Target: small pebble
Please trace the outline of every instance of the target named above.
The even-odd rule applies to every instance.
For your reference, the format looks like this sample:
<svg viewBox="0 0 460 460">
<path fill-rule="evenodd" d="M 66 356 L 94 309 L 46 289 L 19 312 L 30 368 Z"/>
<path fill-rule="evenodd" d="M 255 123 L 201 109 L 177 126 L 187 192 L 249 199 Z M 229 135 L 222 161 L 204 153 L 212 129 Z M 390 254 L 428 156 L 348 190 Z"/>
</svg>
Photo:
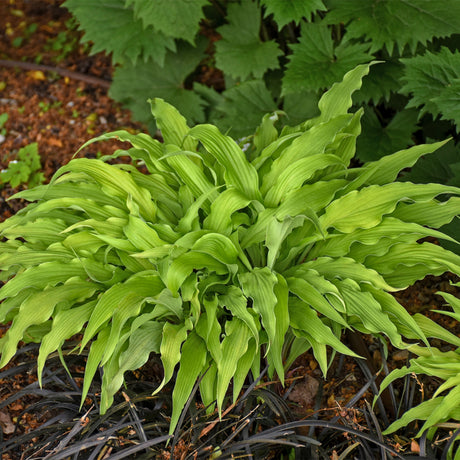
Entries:
<svg viewBox="0 0 460 460">
<path fill-rule="evenodd" d="M 408 359 L 409 354 L 408 350 L 402 350 L 395 352 L 392 356 L 393 360 L 398 361 L 404 361 Z"/>
</svg>

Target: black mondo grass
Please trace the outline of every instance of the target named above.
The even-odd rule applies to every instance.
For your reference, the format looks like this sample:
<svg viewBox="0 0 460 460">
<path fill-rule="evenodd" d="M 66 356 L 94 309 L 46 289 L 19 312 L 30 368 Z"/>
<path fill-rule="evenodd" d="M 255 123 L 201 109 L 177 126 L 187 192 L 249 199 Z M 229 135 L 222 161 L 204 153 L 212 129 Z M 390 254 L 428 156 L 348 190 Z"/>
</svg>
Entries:
<svg viewBox="0 0 460 460">
<path fill-rule="evenodd" d="M 150 395 L 154 386 L 145 374 L 137 373 L 128 374 L 124 389 L 117 394 L 114 405 L 102 416 L 98 410 L 100 383 L 96 378 L 81 411 L 79 405 L 81 394 L 76 370 L 85 357 L 66 354 L 65 359 L 71 374 L 58 364 L 59 356 L 51 357 L 44 369 L 43 389 L 34 383 L 0 403 L 0 410 L 15 400 L 25 396 L 32 396 L 36 399 L 23 412 L 31 415 L 46 414 L 46 418 L 38 428 L 23 434 L 18 426 L 14 435 L 1 441 L 1 452 L 9 459 L 52 460 L 81 459 L 182 459 L 186 460 L 215 458 L 298 459 L 328 460 L 332 458 L 341 459 L 445 459 L 458 434 L 444 430 L 444 442 L 430 442 L 424 434 L 419 441 L 420 454 L 407 453 L 408 447 L 398 448 L 397 442 L 405 439 L 408 446 L 415 433 L 413 426 L 399 432 L 397 437 L 383 435 L 382 419 L 392 419 L 388 413 L 384 418 L 378 406 L 375 413 L 372 405 L 362 396 L 375 385 L 375 376 L 362 359 L 360 369 L 366 382 L 346 404 L 334 411 L 316 410 L 308 418 L 297 420 L 293 417 L 292 404 L 287 399 L 288 391 L 283 395 L 279 395 L 279 383 L 266 380 L 266 367 L 259 378 L 243 388 L 241 396 L 232 405 L 230 400 L 220 419 L 217 413 L 208 414 L 194 388 L 173 435 L 168 435 L 169 423 L 168 411 L 172 403 L 169 389 L 154 396 Z M 395 405 L 406 411 L 418 403 L 413 387 L 416 383 L 413 378 L 396 391 L 390 386 Z M 34 365 L 37 345 L 26 346 L 27 352 L 19 351 L 30 358 L 22 364 L 0 373 L 0 379 L 13 378 L 15 372 L 20 373 Z"/>
</svg>

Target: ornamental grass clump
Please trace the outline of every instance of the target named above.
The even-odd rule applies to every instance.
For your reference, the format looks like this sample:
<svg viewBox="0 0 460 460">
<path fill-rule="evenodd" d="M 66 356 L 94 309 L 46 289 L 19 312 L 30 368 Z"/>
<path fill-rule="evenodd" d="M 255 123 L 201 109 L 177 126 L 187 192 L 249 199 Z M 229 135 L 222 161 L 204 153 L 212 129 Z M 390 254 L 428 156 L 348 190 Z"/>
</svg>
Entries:
<svg viewBox="0 0 460 460">
<path fill-rule="evenodd" d="M 362 110 L 350 114 L 351 96 L 370 69 L 366 64 L 351 70 L 319 100 L 320 116 L 279 132 L 275 126 L 278 113 L 266 115 L 253 137 L 245 140 L 244 149 L 212 125 L 198 125 L 190 129 L 178 111 L 159 98 L 149 101 L 164 143 L 142 134 L 119 131 L 100 136 L 90 142 L 114 138 L 131 143 L 131 148 L 100 159 L 74 159 L 58 171 L 50 183 L 15 195 L 32 203 L 0 225 L 2 237 L 0 263 L 4 285 L 0 290 L 0 321 L 13 323 L 0 342 L 2 368 L 14 355 L 20 340 L 41 342 L 38 364 L 39 379 L 48 355 L 60 350 L 65 340 L 78 333 L 84 334 L 79 349 L 89 348 L 83 391 L 83 401 L 98 367 L 103 369 L 101 412 L 108 410 L 127 370 L 140 368 L 153 352 L 160 355 L 165 375 L 156 393 L 174 378 L 171 433 L 197 380 L 203 404 L 221 411 L 231 382 L 235 401 L 249 372 L 258 377 L 262 358 L 268 362 L 271 374 L 284 381 L 284 373 L 298 355 L 311 349 L 323 372 L 327 373 L 330 351 L 357 356 L 341 340 L 342 331 L 349 329 L 389 339 L 395 347 L 405 347 L 408 339 L 427 344 L 427 337 L 441 335 L 454 343 L 460 339 L 426 319 L 412 318 L 391 294 L 430 274 L 460 273 L 460 256 L 429 242 L 418 243 L 425 237 L 452 239 L 435 229 L 451 221 L 460 211 L 460 189 L 452 186 L 394 181 L 401 169 L 412 166 L 420 156 L 436 151 L 443 143 L 413 147 L 351 169 Z M 131 164 L 108 164 L 108 160 L 122 156 L 130 157 Z"/>
</svg>

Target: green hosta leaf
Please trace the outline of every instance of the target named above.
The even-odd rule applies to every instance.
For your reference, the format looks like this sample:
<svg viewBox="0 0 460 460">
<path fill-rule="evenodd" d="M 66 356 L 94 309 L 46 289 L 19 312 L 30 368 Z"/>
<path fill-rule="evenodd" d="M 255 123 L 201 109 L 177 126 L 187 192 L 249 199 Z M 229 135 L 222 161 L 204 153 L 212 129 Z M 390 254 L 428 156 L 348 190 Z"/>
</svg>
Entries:
<svg viewBox="0 0 460 460">
<path fill-rule="evenodd" d="M 327 92 L 323 94 L 318 104 L 321 114 L 318 118 L 313 119 L 306 123 L 308 126 L 312 123 L 326 122 L 333 118 L 347 114 L 353 103 L 352 98 L 352 94 L 361 88 L 363 79 L 369 72 L 372 64 L 378 63 L 377 61 L 372 63 L 359 65 L 346 73 L 341 82 L 335 82 Z"/>
<path fill-rule="evenodd" d="M 236 211 L 245 207 L 250 203 L 250 200 L 241 192 L 234 188 L 230 188 L 219 194 L 219 195 L 213 202 L 211 206 L 211 211 L 204 222 L 204 227 L 217 232 L 228 235 L 232 232 L 232 224 L 231 217 Z"/>
<path fill-rule="evenodd" d="M 287 279 L 289 291 L 298 297 L 304 302 L 323 315 L 340 324 L 347 326 L 346 322 L 343 318 L 321 293 L 311 284 L 306 280 L 299 277 L 293 277 Z"/>
<path fill-rule="evenodd" d="M 119 345 L 125 345 L 120 353 L 116 353 L 110 370 L 105 368 L 104 379 L 103 393 L 101 397 L 101 413 L 104 413 L 110 407 L 113 402 L 113 396 L 119 389 L 123 383 L 123 376 L 126 371 L 138 369 L 146 363 L 151 353 L 159 353 L 161 348 L 162 332 L 164 328 L 163 323 L 152 321 L 147 321 L 143 318 L 139 317 L 139 323 L 133 322 L 130 332 L 124 335 L 124 338 Z M 102 342 L 100 347 L 104 346 L 104 342 Z M 94 346 L 92 344 L 91 351 Z M 97 350 L 100 352 L 105 350 Z M 126 347 L 126 341 L 128 342 Z"/>
<path fill-rule="evenodd" d="M 107 190 L 116 196 L 125 199 L 130 195 L 137 203 L 140 207 L 142 216 L 147 219 L 153 219 L 157 210 L 147 190 L 140 187 L 136 184 L 129 173 L 120 170 L 99 160 L 82 158 L 71 160 L 72 161 L 60 169 L 53 179 L 55 180 L 66 172 L 70 171 L 83 173 L 99 183 Z"/>
<path fill-rule="evenodd" d="M 196 333 L 192 331 L 187 338 L 182 347 L 180 354 L 180 364 L 172 396 L 173 404 L 173 410 L 171 418 L 169 433 L 172 434 L 176 426 L 182 411 L 190 395 L 198 377 L 205 369 L 207 350 L 205 343 Z"/>
<path fill-rule="evenodd" d="M 291 326 L 300 331 L 306 332 L 317 342 L 329 345 L 341 353 L 356 357 L 358 356 L 342 343 L 339 338 L 333 334 L 329 327 L 326 326 L 318 316 L 314 309 L 301 302 L 293 302 L 289 307 L 290 320 Z"/>
<path fill-rule="evenodd" d="M 275 69 L 279 67 L 278 58 L 282 53 L 275 41 L 262 42 L 259 37 L 261 18 L 261 12 L 256 2 L 249 0 L 242 0 L 241 4 L 233 3 L 229 4 L 226 17 L 228 24 L 221 26 L 217 30 L 223 38 L 216 43 L 216 66 L 225 73 L 235 78 L 245 79 L 250 75 L 260 79 L 268 69 Z"/>
<path fill-rule="evenodd" d="M 222 130 L 229 130 L 233 136 L 239 138 L 252 133 L 263 117 L 266 113 L 275 111 L 277 106 L 263 80 L 250 80 L 230 88 L 222 93 L 222 99 L 216 108 L 216 122 Z"/>
<path fill-rule="evenodd" d="M 402 243 L 393 245 L 385 255 L 381 256 L 370 256 L 366 258 L 366 265 L 376 270 L 383 275 L 388 283 L 396 288 L 404 289 L 416 281 L 424 278 L 427 274 L 439 275 L 447 271 L 457 273 L 460 269 L 460 256 L 446 250 L 439 246 L 427 243 L 420 244 L 414 243 L 410 244 Z"/>
<path fill-rule="evenodd" d="M 40 386 L 41 385 L 42 373 L 45 362 L 49 354 L 60 348 L 65 341 L 81 331 L 84 325 L 88 320 L 97 301 L 92 301 L 77 307 L 61 310 L 54 316 L 52 326 L 50 332 L 44 336 L 41 344 L 37 361 L 37 372 Z"/>
<path fill-rule="evenodd" d="M 352 323 L 353 317 L 357 317 L 364 326 L 366 331 L 370 331 L 374 333 L 383 333 L 388 336 L 394 346 L 401 348 L 404 346 L 399 332 L 394 323 L 390 318 L 387 313 L 383 311 L 378 301 L 368 292 L 360 290 L 359 286 L 356 282 L 349 280 L 335 282 L 342 295 L 346 305 L 347 314 L 350 318 L 350 323 Z"/>
<path fill-rule="evenodd" d="M 412 166 L 424 155 L 432 153 L 441 148 L 445 145 L 447 141 L 437 143 L 416 145 L 408 149 L 402 150 L 393 154 L 384 156 L 380 159 L 376 161 L 368 163 L 362 168 L 361 173 L 357 178 L 350 183 L 347 189 L 354 189 L 359 187 L 364 184 L 374 184 L 383 185 L 394 181 L 403 168 Z M 443 179 L 439 181 L 427 181 L 425 182 L 445 183 Z M 425 158 L 420 161 L 425 161 Z M 408 179 L 411 180 L 409 175 Z M 431 226 L 437 226 L 435 224 Z"/>
<path fill-rule="evenodd" d="M 175 51 L 176 47 L 173 39 L 162 34 L 150 27 L 144 28 L 141 20 L 135 18 L 133 11 L 125 6 L 125 0 L 67 0 L 64 5 L 77 19 L 84 32 L 83 41 L 92 43 L 91 53 L 96 53 L 104 51 L 108 54 L 112 53 L 113 62 L 123 63 L 127 57 L 134 65 L 140 58 L 146 61 L 150 58 L 155 60 L 161 67 L 163 65 L 167 49 Z"/>
<path fill-rule="evenodd" d="M 457 193 L 458 189 L 454 187 L 450 187 L 436 184 L 429 184 L 425 185 L 406 183 L 394 183 L 381 186 L 370 186 L 358 191 L 353 191 L 332 202 L 327 208 L 325 214 L 320 217 L 324 230 L 333 227 L 342 232 L 349 233 L 359 228 L 371 228 L 379 224 L 385 214 L 389 214 L 395 209 L 398 202 L 403 200 L 426 201 L 442 193 Z M 349 204 L 353 201 L 353 205 Z"/>
<path fill-rule="evenodd" d="M 176 107 L 189 119 L 196 122 L 204 122 L 203 99 L 195 93 L 184 88 L 184 81 L 195 69 L 203 57 L 204 43 L 199 42 L 195 48 L 187 44 L 182 45 L 176 53 L 170 53 L 166 55 L 163 67 L 150 59 L 135 66 L 126 63 L 115 71 L 112 84 L 110 88 L 110 96 L 123 104 L 132 111 L 137 120 L 148 123 L 152 126 L 151 113 L 146 99 L 160 97 Z M 132 85 L 135 80 L 136 86 Z"/>
<path fill-rule="evenodd" d="M 139 0 L 126 0 L 126 7 L 133 6 L 135 18 L 141 20 L 146 29 L 151 24 L 155 30 L 160 32 L 164 35 L 176 39 L 182 39 L 187 40 L 193 44 L 199 28 L 199 22 L 204 16 L 202 9 L 208 2 L 208 0 Z"/>
<path fill-rule="evenodd" d="M 113 286 L 107 290 L 99 297 L 98 302 L 93 311 L 90 319 L 86 327 L 84 336 L 82 340 L 82 348 L 92 338 L 104 323 L 108 322 L 118 308 L 126 307 L 125 304 L 134 305 L 147 297 L 154 297 L 158 295 L 164 287 L 159 277 L 155 274 L 148 274 L 147 272 L 146 276 L 140 276 L 129 279 L 124 283 L 120 283 Z"/>
<path fill-rule="evenodd" d="M 12 357 L 16 351 L 18 342 L 22 339 L 24 333 L 29 326 L 42 324 L 48 320 L 57 306 L 61 302 L 75 302 L 82 301 L 90 297 L 96 291 L 96 286 L 92 283 L 77 280 L 60 286 L 52 287 L 31 295 L 23 302 L 17 315 L 14 320 L 12 325 L 6 333 L 1 352 L 2 352 L 0 367 L 3 367 Z"/>
<path fill-rule="evenodd" d="M 248 308 L 248 300 L 241 290 L 235 286 L 229 286 L 226 293 L 218 297 L 219 305 L 226 308 L 231 312 L 233 316 L 238 318 L 243 321 L 253 334 L 257 344 L 259 340 L 259 332 L 260 326 L 254 317 L 250 312 Z"/>
<path fill-rule="evenodd" d="M 418 110 L 408 109 L 396 113 L 396 114 L 386 126 L 382 125 L 374 111 L 368 110 L 365 114 L 362 121 L 363 133 L 357 140 L 357 156 L 362 162 L 366 162 L 376 160 L 385 155 L 404 148 L 409 145 L 413 144 L 412 135 L 417 129 Z"/>
<path fill-rule="evenodd" d="M 245 354 L 248 348 L 248 344 L 251 334 L 245 323 L 236 318 L 226 322 L 225 329 L 225 336 L 221 346 L 222 351 L 221 358 L 217 363 L 217 367 L 218 371 L 216 392 L 217 396 L 217 402 L 219 413 L 221 413 L 223 401 L 231 379 L 236 373 L 239 359 Z"/>
<path fill-rule="evenodd" d="M 346 29 L 349 37 L 355 39 L 361 39 L 365 37 L 371 44 L 371 53 L 380 50 L 385 46 L 391 55 L 395 44 L 401 53 L 407 44 L 414 53 L 418 43 L 424 45 L 435 37 L 445 37 L 457 32 L 460 28 L 460 5 L 454 0 L 448 0 L 441 2 L 433 2 L 429 0 L 406 0 L 402 2 L 398 0 L 371 0 L 364 3 L 360 0 L 331 0 L 328 5 L 330 9 L 325 20 L 329 24 L 347 23 Z"/>
<path fill-rule="evenodd" d="M 411 58 L 401 59 L 405 66 L 404 76 L 402 78 L 405 84 L 400 91 L 404 94 L 409 94 L 412 96 L 407 107 L 418 107 L 423 106 L 423 111 L 427 111 L 431 113 L 435 116 L 440 114 L 448 119 L 452 118 L 458 121 L 460 112 L 454 101 L 458 98 L 458 80 L 460 77 L 460 51 L 452 52 L 447 47 L 442 47 L 438 53 L 433 53 L 427 50 L 424 55 L 419 55 Z M 446 105 L 447 113 L 444 113 L 444 104 Z M 453 96 L 453 100 L 448 99 Z"/>
<path fill-rule="evenodd" d="M 180 360 L 181 356 L 180 350 L 183 343 L 187 338 L 187 332 L 188 328 L 182 324 L 174 325 L 170 323 L 164 323 L 160 351 L 162 361 L 164 369 L 164 377 L 162 383 L 155 390 L 154 394 L 157 394 L 171 378 L 175 367 Z"/>
<path fill-rule="evenodd" d="M 259 184 L 259 179 L 256 170 L 247 160 L 243 152 L 230 137 L 222 135 L 218 129 L 212 125 L 198 125 L 190 130 L 190 135 L 199 140 L 210 154 L 214 156 L 219 163 L 225 168 L 225 177 L 227 185 L 233 185 L 242 192 L 250 199 L 260 199 Z"/>
<path fill-rule="evenodd" d="M 276 308 L 278 301 L 275 291 L 275 287 L 278 282 L 277 276 L 268 267 L 256 268 L 253 271 L 241 274 L 238 278 L 242 286 L 244 294 L 248 297 L 252 298 L 254 310 L 261 316 L 263 326 L 267 333 L 269 340 L 269 346 L 272 346 L 276 338 L 279 344 L 281 338 L 277 336 L 276 317 L 273 313 Z M 275 354 L 281 350 L 274 350 Z"/>
<path fill-rule="evenodd" d="M 331 154 L 317 154 L 299 160 L 289 164 L 279 176 L 276 182 L 268 191 L 265 197 L 264 202 L 267 207 L 275 207 L 291 192 L 300 189 L 303 183 L 307 181 L 318 171 L 332 165 L 338 165 L 344 167 L 344 165 L 338 156 Z"/>
<path fill-rule="evenodd" d="M 312 0 L 308 2 L 299 2 L 295 0 L 262 0 L 262 3 L 266 8 L 265 16 L 272 14 L 280 30 L 285 25 L 291 22 L 299 23 L 302 19 L 306 18 L 308 20 L 317 11 L 325 11 L 326 8 L 322 0 Z"/>
<path fill-rule="evenodd" d="M 330 30 L 325 24 L 318 24 L 302 23 L 299 43 L 290 45 L 293 52 L 289 60 L 282 84 L 282 95 L 300 91 L 315 91 L 329 87 L 335 82 L 340 81 L 346 72 L 358 65 L 372 60 L 372 56 L 368 52 L 369 45 L 358 43 L 352 44 L 344 39 L 339 45 L 334 46 Z"/>
</svg>

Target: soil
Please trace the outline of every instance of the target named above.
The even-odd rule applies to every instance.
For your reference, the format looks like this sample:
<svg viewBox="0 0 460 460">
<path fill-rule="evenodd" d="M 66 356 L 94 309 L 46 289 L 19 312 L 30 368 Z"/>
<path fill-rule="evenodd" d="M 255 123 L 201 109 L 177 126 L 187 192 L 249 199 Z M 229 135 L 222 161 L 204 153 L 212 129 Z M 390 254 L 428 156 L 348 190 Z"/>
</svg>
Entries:
<svg viewBox="0 0 460 460">
<path fill-rule="evenodd" d="M 109 98 L 107 92 L 113 70 L 109 57 L 102 54 L 89 55 L 88 47 L 79 44 L 81 33 L 69 27 L 71 17 L 60 1 L 2 0 L 0 4 L 0 114 L 8 114 L 0 139 L 0 169 L 6 169 L 10 161 L 15 159 L 20 148 L 37 142 L 43 173 L 47 182 L 60 166 L 64 165 L 76 155 L 91 158 L 111 153 L 123 144 L 115 141 L 93 144 L 76 154 L 84 142 L 103 133 L 123 129 L 133 132 L 147 131 L 144 126 L 132 120 L 131 113 Z M 293 411 L 301 417 L 313 412 L 320 373 L 312 355 L 306 354 L 297 360 L 288 376 L 294 383 L 287 399 L 291 402 Z M 363 376 L 354 361 L 347 360 L 341 364 L 336 364 L 326 385 L 324 385 L 321 410 L 335 413 L 363 387 Z M 458 295 L 460 291 L 449 284 L 459 280 L 452 275 L 430 277 L 395 296 L 412 313 L 443 309 L 443 299 L 435 294 L 439 289 Z M 34 399 L 25 397 L 0 410 L 0 425 L 6 438 L 10 434 L 12 424 L 21 416 L 21 432 L 31 431 L 44 421 L 21 415 L 23 410 Z M 28 185 L 21 185 L 14 189 L 6 184 L 0 186 L 0 220 L 6 219 L 25 205 L 19 200 L 5 201 L 15 192 Z M 4 400 L 34 380 L 35 374 L 26 372 L 0 382 L 0 401 Z M 377 368 L 382 363 L 378 345 L 367 338 L 366 346 Z M 431 317 L 460 335 L 459 324 L 441 315 L 430 313 Z M 390 366 L 400 366 L 407 358 L 407 354 L 396 352 L 390 355 Z M 6 331 L 6 326 L 0 326 L 0 336 Z"/>
</svg>

